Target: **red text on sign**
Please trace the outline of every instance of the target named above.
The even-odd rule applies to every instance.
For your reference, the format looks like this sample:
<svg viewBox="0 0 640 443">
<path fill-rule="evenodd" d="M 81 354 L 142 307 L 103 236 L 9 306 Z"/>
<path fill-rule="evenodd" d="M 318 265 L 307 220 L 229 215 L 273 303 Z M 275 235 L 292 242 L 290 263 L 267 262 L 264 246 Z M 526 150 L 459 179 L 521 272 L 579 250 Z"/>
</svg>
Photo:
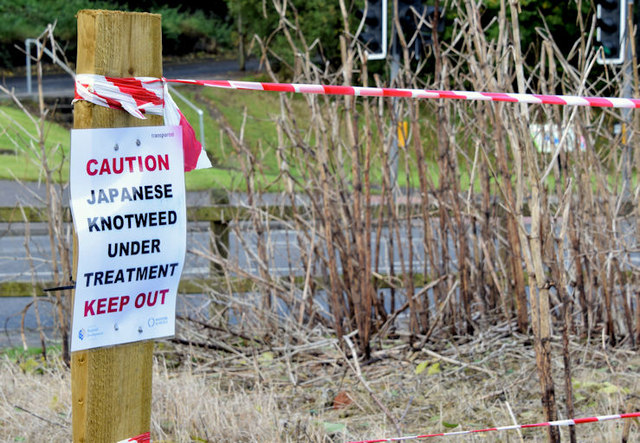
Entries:
<svg viewBox="0 0 640 443">
<path fill-rule="evenodd" d="M 158 295 L 162 296 L 161 297 L 160 304 L 164 304 L 166 295 L 169 291 L 167 288 L 162 290 L 150 291 L 148 293 L 144 292 L 138 294 L 135 300 L 135 308 L 141 308 L 145 306 L 153 307 L 158 301 Z"/>
<path fill-rule="evenodd" d="M 128 295 L 101 298 L 85 301 L 84 308 L 84 317 L 87 317 L 123 311 L 131 302 L 131 297 Z M 134 299 L 133 305 L 137 310 L 145 307 L 152 307 L 157 304 L 164 305 L 166 301 L 166 296 L 169 292 L 169 289 L 157 290 L 139 293 Z"/>
<path fill-rule="evenodd" d="M 105 298 L 94 299 L 85 301 L 84 314 L 85 317 L 89 316 L 98 315 L 109 313 L 121 312 L 131 299 L 127 294 L 123 296 L 120 296 Z"/>
<path fill-rule="evenodd" d="M 156 171 L 169 170 L 169 154 L 159 155 L 148 155 L 144 157 L 140 156 L 133 156 L 98 159 L 91 159 L 87 161 L 86 168 L 87 174 L 91 176 L 102 175 L 121 174 L 127 172 L 131 173 L 138 172 L 151 172 Z"/>
</svg>

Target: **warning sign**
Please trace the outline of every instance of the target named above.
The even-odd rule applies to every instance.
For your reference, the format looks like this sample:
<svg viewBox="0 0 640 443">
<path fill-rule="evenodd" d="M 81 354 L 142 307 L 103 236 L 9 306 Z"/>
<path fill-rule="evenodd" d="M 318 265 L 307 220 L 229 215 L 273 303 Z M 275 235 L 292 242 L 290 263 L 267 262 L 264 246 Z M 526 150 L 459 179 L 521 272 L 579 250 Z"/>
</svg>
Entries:
<svg viewBox="0 0 640 443">
<path fill-rule="evenodd" d="M 78 240 L 78 259 L 73 316 L 71 351 L 73 351 L 169 336 L 175 333 L 175 309 L 177 290 L 184 262 L 186 246 L 186 217 L 182 133 L 180 127 L 161 126 L 153 127 L 73 130 L 71 137 L 70 180 L 71 207 Z"/>
</svg>

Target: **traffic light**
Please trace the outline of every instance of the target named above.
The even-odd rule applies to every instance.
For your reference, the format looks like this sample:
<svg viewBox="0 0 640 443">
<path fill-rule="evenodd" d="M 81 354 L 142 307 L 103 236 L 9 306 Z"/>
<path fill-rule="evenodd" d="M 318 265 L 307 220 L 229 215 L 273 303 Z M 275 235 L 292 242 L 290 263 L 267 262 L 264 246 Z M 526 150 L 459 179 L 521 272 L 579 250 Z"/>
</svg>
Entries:
<svg viewBox="0 0 640 443">
<path fill-rule="evenodd" d="M 422 5 L 422 0 L 398 0 L 398 17 L 401 29 L 410 52 L 411 56 L 419 60 L 428 45 L 433 44 L 432 34 L 433 30 L 432 25 L 435 14 L 435 7 Z M 442 8 L 439 8 L 439 16 L 438 25 L 436 31 L 442 34 L 445 26 Z M 398 37 L 394 41 L 394 52 L 398 55 L 401 51 L 401 47 Z"/>
<path fill-rule="evenodd" d="M 620 64 L 624 62 L 625 58 L 625 40 L 626 18 L 626 0 L 596 0 L 596 19 L 597 17 L 596 39 L 602 48 L 598 50 L 597 62 L 601 64 Z"/>
<path fill-rule="evenodd" d="M 364 19 L 364 31 L 359 34 L 358 38 L 364 44 L 367 51 L 367 56 L 368 60 L 380 60 L 385 58 L 387 53 L 387 0 L 367 0 L 365 10 L 356 13 L 359 19 Z"/>
</svg>

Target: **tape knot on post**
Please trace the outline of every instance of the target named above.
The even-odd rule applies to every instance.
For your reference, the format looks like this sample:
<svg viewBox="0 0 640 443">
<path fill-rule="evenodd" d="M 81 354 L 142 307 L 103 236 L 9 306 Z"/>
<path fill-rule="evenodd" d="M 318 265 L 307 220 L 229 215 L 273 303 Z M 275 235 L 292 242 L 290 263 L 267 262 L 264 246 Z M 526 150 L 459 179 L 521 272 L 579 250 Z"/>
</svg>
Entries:
<svg viewBox="0 0 640 443">
<path fill-rule="evenodd" d="M 201 144 L 195 136 L 195 132 L 174 101 L 169 92 L 167 78 L 138 77 L 124 78 L 116 78 L 93 74 L 77 74 L 75 81 L 75 92 L 74 103 L 79 100 L 84 100 L 99 106 L 123 110 L 140 119 L 146 119 L 145 114 L 158 115 L 163 115 L 165 125 L 179 125 L 182 129 L 184 160 L 185 171 L 211 167 L 211 164 Z"/>
</svg>

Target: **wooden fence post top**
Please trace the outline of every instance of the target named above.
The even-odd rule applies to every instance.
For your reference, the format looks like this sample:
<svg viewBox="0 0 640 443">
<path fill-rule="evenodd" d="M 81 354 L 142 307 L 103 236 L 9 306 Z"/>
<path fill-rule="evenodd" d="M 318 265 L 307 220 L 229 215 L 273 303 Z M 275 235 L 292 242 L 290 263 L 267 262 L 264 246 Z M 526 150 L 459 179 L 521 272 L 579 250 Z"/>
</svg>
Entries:
<svg viewBox="0 0 640 443">
<path fill-rule="evenodd" d="M 78 35 L 77 73 L 87 73 L 120 77 L 145 76 L 162 77 L 162 44 L 161 15 L 139 12 L 128 12 L 104 10 L 80 10 L 77 15 Z"/>
<path fill-rule="evenodd" d="M 101 10 L 80 10 L 77 15 L 78 38 L 77 73 L 105 75 L 116 77 L 128 77 L 137 76 L 162 77 L 162 43 L 161 16 L 157 14 Z M 118 111 L 94 105 L 84 101 L 80 101 L 75 104 L 74 125 L 75 129 L 159 125 L 163 123 L 162 116 L 149 115 L 146 120 L 140 120 L 122 111 Z"/>
</svg>

